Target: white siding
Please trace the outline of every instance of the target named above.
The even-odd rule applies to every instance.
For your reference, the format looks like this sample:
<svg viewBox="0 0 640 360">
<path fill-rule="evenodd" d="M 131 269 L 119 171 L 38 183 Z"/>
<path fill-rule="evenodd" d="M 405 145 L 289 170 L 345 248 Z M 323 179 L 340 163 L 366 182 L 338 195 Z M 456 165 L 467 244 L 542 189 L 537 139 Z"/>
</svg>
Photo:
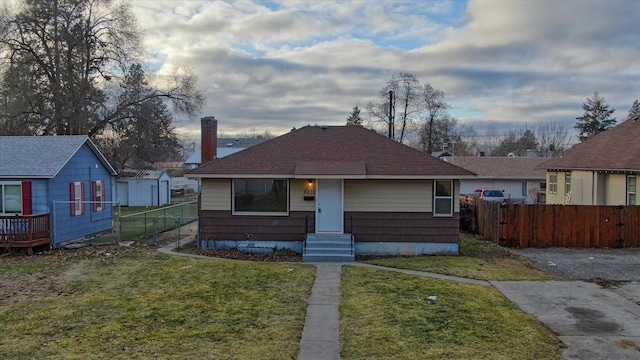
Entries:
<svg viewBox="0 0 640 360">
<path fill-rule="evenodd" d="M 202 183 L 201 202 L 202 210 L 224 210 L 231 211 L 231 180 L 227 179 L 203 179 Z"/>
<path fill-rule="evenodd" d="M 372 212 L 376 211 L 421 212 L 431 212 L 433 203 L 432 197 L 433 185 L 433 181 L 417 180 L 345 180 L 344 185 L 344 211 L 367 211 Z M 458 204 L 457 198 L 454 195 L 454 204 Z"/>
<path fill-rule="evenodd" d="M 515 203 L 525 202 L 532 203 L 533 199 L 529 193 L 529 190 L 540 188 L 540 183 L 544 183 L 546 179 L 541 179 L 536 181 L 528 180 L 517 180 L 519 179 L 512 180 L 490 179 L 466 179 L 461 181 L 461 188 L 460 193 L 470 195 L 477 189 L 481 188 L 500 189 L 505 193 L 505 196 Z M 527 195 L 523 196 L 522 193 L 522 183 L 527 182 Z"/>
</svg>

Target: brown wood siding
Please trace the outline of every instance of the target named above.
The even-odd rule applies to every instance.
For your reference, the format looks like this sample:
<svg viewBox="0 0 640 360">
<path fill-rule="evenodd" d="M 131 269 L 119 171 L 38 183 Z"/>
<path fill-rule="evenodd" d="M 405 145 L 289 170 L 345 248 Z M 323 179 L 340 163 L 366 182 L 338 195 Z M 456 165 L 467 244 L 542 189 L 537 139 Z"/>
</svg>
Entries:
<svg viewBox="0 0 640 360">
<path fill-rule="evenodd" d="M 431 213 L 370 212 L 346 212 L 344 222 L 344 233 L 354 233 L 356 242 L 419 242 L 442 243 L 457 243 L 459 234 L 459 214 L 455 213 L 454 217 L 433 217 Z M 305 230 L 305 217 L 308 217 L 308 228 L 309 234 L 315 232 L 315 214 L 311 212 L 291 212 L 288 217 L 268 216 L 233 216 L 227 211 L 209 211 L 203 210 L 200 216 L 200 232 L 203 240 L 257 240 L 302 241 Z"/>
<path fill-rule="evenodd" d="M 345 212 L 345 232 L 350 232 L 351 218 L 353 222 L 353 232 L 356 242 L 417 242 L 440 243 L 457 243 L 459 235 L 459 213 L 454 213 L 454 217 L 433 217 L 432 213 L 412 212 Z"/>
<path fill-rule="evenodd" d="M 309 215 L 309 232 L 315 232 L 314 221 L 314 216 L 313 212 L 290 212 L 289 216 L 245 216 L 231 215 L 230 211 L 220 211 L 202 210 L 200 214 L 200 233 L 203 240 L 244 240 L 287 241 L 303 241 L 305 232 L 305 217 Z"/>
</svg>

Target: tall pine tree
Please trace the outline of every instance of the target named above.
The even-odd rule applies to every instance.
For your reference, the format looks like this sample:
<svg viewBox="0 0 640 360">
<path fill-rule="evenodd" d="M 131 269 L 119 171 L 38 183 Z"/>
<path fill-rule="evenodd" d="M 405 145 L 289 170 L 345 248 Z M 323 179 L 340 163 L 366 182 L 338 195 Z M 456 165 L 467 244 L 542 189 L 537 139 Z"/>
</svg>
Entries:
<svg viewBox="0 0 640 360">
<path fill-rule="evenodd" d="M 346 125 L 351 126 L 361 126 L 363 122 L 363 120 L 360 115 L 360 110 L 357 105 L 356 107 L 355 105 L 352 112 L 347 119 Z"/>
<path fill-rule="evenodd" d="M 640 102 L 637 100 L 635 100 L 630 110 L 626 120 L 631 120 L 633 121 L 640 120 Z"/>
<path fill-rule="evenodd" d="M 616 119 L 610 117 L 616 109 L 610 109 L 609 106 L 604 98 L 600 96 L 598 92 L 595 92 L 592 98 L 587 98 L 587 100 L 582 106 L 584 113 L 582 116 L 576 118 L 578 121 L 574 127 L 579 131 L 578 135 L 581 141 L 583 141 L 612 127 L 616 124 Z"/>
</svg>

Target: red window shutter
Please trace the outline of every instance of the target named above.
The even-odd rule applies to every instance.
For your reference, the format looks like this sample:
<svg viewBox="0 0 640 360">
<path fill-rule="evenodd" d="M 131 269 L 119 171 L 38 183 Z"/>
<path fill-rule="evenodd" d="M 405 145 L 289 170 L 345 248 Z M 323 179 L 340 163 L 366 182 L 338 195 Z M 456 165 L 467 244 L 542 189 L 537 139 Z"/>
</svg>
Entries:
<svg viewBox="0 0 640 360">
<path fill-rule="evenodd" d="M 96 212 L 98 208 L 99 205 L 97 201 L 97 181 L 92 181 L 92 197 L 93 211 Z"/>
<path fill-rule="evenodd" d="M 80 195 L 81 202 L 81 214 L 84 214 L 85 212 L 85 205 L 84 201 L 86 201 L 85 196 L 85 183 L 83 182 L 80 183 L 81 187 L 81 197 Z"/>
<path fill-rule="evenodd" d="M 70 211 L 71 216 L 75 216 L 76 215 L 75 210 L 76 209 L 75 204 L 75 185 L 72 181 L 70 184 L 70 201 L 71 199 L 70 208 L 71 213 Z"/>
<path fill-rule="evenodd" d="M 32 213 L 32 183 L 30 182 L 24 181 L 26 182 L 22 182 L 22 214 L 25 215 L 31 215 Z"/>
</svg>

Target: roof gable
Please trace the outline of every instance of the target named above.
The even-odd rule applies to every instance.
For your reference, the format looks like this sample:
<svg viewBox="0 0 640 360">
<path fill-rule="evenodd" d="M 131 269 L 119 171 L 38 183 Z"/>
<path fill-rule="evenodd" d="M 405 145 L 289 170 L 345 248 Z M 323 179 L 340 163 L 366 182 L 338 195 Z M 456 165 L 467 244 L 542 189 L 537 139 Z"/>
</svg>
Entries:
<svg viewBox="0 0 640 360">
<path fill-rule="evenodd" d="M 371 130 L 358 126 L 306 126 L 223 158 L 216 159 L 189 172 L 189 174 L 204 177 L 229 177 L 235 175 L 277 175 L 281 176 L 330 175 L 349 175 L 359 177 L 474 177 L 473 173 L 438 159 L 390 139 Z"/>
<path fill-rule="evenodd" d="M 640 121 L 627 120 L 614 127 L 573 146 L 561 156 L 553 158 L 541 164 L 540 168 L 553 170 L 556 169 L 617 171 L 630 171 L 635 172 L 640 171 Z"/>
<path fill-rule="evenodd" d="M 116 172 L 92 141 L 85 135 L 67 135 L 65 136 L 0 136 L 0 174 L 4 177 L 54 178 L 58 173 L 81 148 L 85 143 L 113 176 Z"/>
</svg>

